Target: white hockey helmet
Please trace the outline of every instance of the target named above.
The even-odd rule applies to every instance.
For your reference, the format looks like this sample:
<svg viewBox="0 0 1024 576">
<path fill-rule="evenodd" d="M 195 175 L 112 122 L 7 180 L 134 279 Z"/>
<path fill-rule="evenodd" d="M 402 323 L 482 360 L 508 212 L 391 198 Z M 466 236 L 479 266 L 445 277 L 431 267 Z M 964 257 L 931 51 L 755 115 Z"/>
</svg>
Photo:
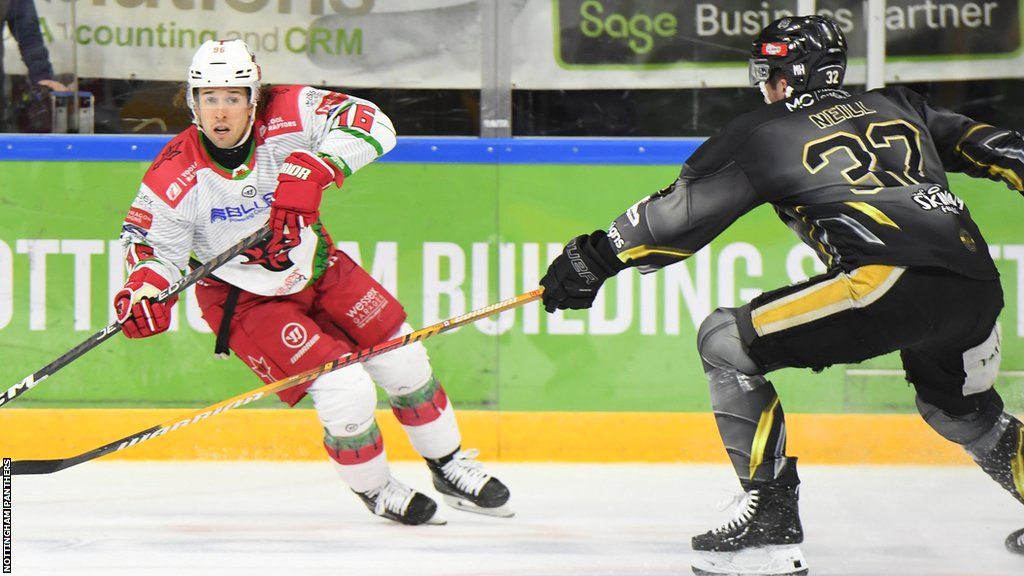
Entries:
<svg viewBox="0 0 1024 576">
<path fill-rule="evenodd" d="M 250 90 L 250 105 L 255 105 L 258 99 L 261 82 L 261 71 L 255 60 L 255 55 L 241 38 L 231 40 L 209 40 L 203 43 L 195 54 L 189 68 L 186 95 L 186 101 L 194 117 L 198 117 L 196 109 L 195 90 L 205 87 L 244 87 Z"/>
</svg>

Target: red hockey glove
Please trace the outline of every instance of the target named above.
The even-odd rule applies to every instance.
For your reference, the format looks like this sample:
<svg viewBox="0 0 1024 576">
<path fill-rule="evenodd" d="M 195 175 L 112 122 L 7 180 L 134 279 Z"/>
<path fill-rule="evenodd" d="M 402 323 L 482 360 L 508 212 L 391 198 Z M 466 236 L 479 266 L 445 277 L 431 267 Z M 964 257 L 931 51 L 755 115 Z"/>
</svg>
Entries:
<svg viewBox="0 0 1024 576">
<path fill-rule="evenodd" d="M 585 309 L 591 307 L 604 281 L 615 275 L 626 267 L 617 257 L 604 230 L 595 230 L 592 234 L 577 236 L 565 246 L 562 253 L 553 260 L 540 283 L 545 289 L 542 298 L 545 309 L 549 314 L 561 309 Z"/>
<path fill-rule="evenodd" d="M 278 184 L 271 207 L 269 223 L 273 233 L 266 249 L 271 254 L 289 250 L 299 244 L 302 227 L 312 225 L 319 218 L 319 207 L 324 189 L 334 182 L 340 187 L 343 181 L 343 175 L 327 162 L 316 155 L 306 151 L 300 150 L 290 154 L 282 166 L 278 176 Z"/>
<path fill-rule="evenodd" d="M 170 323 L 170 311 L 177 300 L 177 296 L 163 302 L 156 302 L 152 299 L 169 286 L 169 282 L 151 269 L 143 266 L 132 273 L 123 287 L 114 295 L 113 304 L 118 322 L 122 324 L 122 330 L 127 338 L 144 338 L 167 331 Z"/>
</svg>

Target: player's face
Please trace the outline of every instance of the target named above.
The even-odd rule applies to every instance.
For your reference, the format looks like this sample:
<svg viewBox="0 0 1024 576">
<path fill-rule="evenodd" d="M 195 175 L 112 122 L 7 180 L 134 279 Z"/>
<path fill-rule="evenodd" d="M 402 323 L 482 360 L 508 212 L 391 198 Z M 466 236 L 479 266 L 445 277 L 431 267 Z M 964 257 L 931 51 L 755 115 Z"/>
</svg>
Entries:
<svg viewBox="0 0 1024 576">
<path fill-rule="evenodd" d="M 205 135 L 219 148 L 230 148 L 236 146 L 248 128 L 252 110 L 249 100 L 248 89 L 236 87 L 199 88 L 196 98 L 200 124 Z"/>
</svg>

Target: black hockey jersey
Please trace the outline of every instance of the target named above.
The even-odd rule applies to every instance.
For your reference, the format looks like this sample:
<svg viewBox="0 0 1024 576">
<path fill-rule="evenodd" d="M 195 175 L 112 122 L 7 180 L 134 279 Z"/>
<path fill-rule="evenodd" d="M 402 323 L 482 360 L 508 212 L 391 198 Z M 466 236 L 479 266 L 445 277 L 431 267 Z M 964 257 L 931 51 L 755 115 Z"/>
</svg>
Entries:
<svg viewBox="0 0 1024 576">
<path fill-rule="evenodd" d="M 920 95 L 898 86 L 854 96 L 842 90 L 825 89 L 798 95 L 736 118 L 692 154 L 674 184 L 634 205 L 612 223 L 608 235 L 621 261 L 647 272 L 688 257 L 713 239 L 739 217 L 761 204 L 770 203 L 783 221 L 816 252 L 829 269 L 849 271 L 868 264 L 940 267 L 972 278 L 989 279 L 999 277 L 986 244 L 963 201 L 950 190 L 945 172 L 963 172 L 1006 182 L 1011 188 L 1021 191 L 1024 168 L 1024 141 L 1018 133 L 994 128 L 949 111 L 932 108 Z"/>
</svg>

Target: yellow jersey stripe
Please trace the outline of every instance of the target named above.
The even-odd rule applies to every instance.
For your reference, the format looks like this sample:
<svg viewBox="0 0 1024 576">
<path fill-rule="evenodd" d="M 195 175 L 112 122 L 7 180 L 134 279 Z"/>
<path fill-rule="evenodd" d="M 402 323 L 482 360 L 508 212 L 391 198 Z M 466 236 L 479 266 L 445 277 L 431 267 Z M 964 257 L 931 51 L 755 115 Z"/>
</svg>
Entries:
<svg viewBox="0 0 1024 576">
<path fill-rule="evenodd" d="M 693 252 L 673 248 L 656 246 L 640 245 L 618 253 L 618 258 L 625 263 L 645 257 L 654 254 L 664 255 L 682 260 L 692 256 Z"/>
<path fill-rule="evenodd" d="M 865 202 L 844 202 L 849 206 L 865 214 L 879 224 L 891 227 L 895 229 L 900 230 L 899 226 L 885 214 L 881 210 L 870 204 Z"/>
<path fill-rule="evenodd" d="M 753 328 L 761 336 L 811 322 L 845 310 L 864 307 L 876 301 L 888 291 L 901 276 L 905 268 L 882 265 L 869 265 L 857 269 L 850 273 L 840 275 L 754 309 L 751 314 Z"/>
</svg>

